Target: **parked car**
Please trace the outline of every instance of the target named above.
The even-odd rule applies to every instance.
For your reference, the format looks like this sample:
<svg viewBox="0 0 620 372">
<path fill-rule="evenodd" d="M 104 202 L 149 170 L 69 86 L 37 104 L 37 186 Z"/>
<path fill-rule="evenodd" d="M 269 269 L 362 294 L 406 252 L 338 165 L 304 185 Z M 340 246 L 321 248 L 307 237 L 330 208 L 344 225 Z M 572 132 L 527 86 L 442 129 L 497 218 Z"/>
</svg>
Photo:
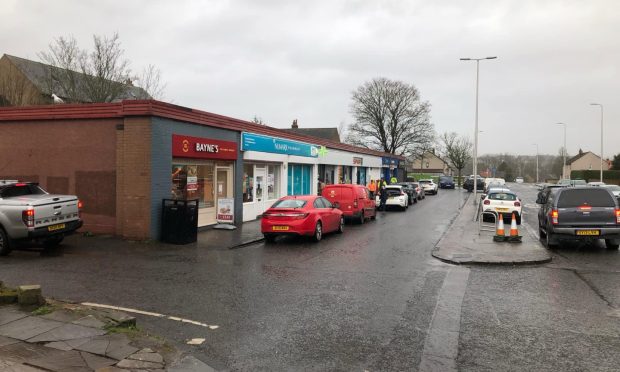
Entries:
<svg viewBox="0 0 620 372">
<path fill-rule="evenodd" d="M 363 224 L 366 219 L 375 219 L 376 215 L 375 200 L 371 198 L 368 190 L 364 185 L 344 184 L 326 185 L 322 191 L 322 196 L 338 207 L 343 213 L 345 219 L 349 219 L 357 222 Z"/>
<path fill-rule="evenodd" d="M 574 187 L 579 186 L 586 186 L 587 184 L 585 180 L 581 179 L 573 179 L 575 180 L 570 180 L 570 186 Z"/>
<path fill-rule="evenodd" d="M 418 201 L 424 199 L 425 199 L 425 193 L 422 188 L 418 182 L 412 182 L 411 185 L 415 188 L 417 195 L 417 199 Z"/>
<path fill-rule="evenodd" d="M 620 186 L 616 185 L 605 185 L 601 186 L 611 191 L 613 195 L 617 198 L 620 198 Z"/>
<path fill-rule="evenodd" d="M 8 255 L 16 243 L 32 241 L 38 241 L 43 243 L 44 247 L 49 248 L 54 247 L 61 243 L 64 237 L 73 233 L 83 225 L 80 214 L 82 204 L 75 195 L 61 195 L 49 194 L 36 183 L 12 181 L 1 181 L 0 186 L 0 255 Z"/>
<path fill-rule="evenodd" d="M 444 189 L 455 189 L 455 185 L 454 178 L 451 176 L 440 176 L 439 179 L 439 188 Z"/>
<path fill-rule="evenodd" d="M 438 185 L 431 179 L 423 179 L 419 180 L 419 184 L 420 184 L 425 193 L 430 194 L 436 195 L 438 191 Z"/>
<path fill-rule="evenodd" d="M 560 179 L 556 184 L 560 186 L 570 186 L 571 184 L 571 180 L 569 179 Z"/>
<path fill-rule="evenodd" d="M 516 183 L 523 183 L 524 181 L 523 177 L 516 177 L 515 180 Z"/>
<path fill-rule="evenodd" d="M 334 232 L 342 233 L 344 229 L 344 219 L 343 212 L 328 200 L 323 197 L 310 195 L 312 196 L 288 196 L 281 198 L 272 205 L 268 210 L 263 213 L 261 221 L 261 230 L 266 241 L 270 243 L 275 241 L 277 235 L 291 235 L 308 236 L 312 237 L 314 241 L 320 241 L 325 233 Z"/>
<path fill-rule="evenodd" d="M 401 185 L 394 184 L 386 186 L 386 190 L 388 196 L 386 200 L 386 207 L 394 206 L 398 207 L 402 210 L 406 210 L 409 204 L 408 201 L 408 196 Z M 379 206 L 380 204 L 380 197 L 378 194 L 376 197 L 376 205 Z"/>
<path fill-rule="evenodd" d="M 474 177 L 472 174 L 463 184 L 463 188 L 467 190 L 469 192 L 473 192 L 474 186 Z M 485 186 L 485 182 L 483 178 L 477 175 L 476 180 L 476 186 L 477 190 L 484 190 Z"/>
<path fill-rule="evenodd" d="M 607 185 L 603 182 L 589 182 L 588 181 L 587 186 L 590 186 L 599 187 Z"/>
<path fill-rule="evenodd" d="M 588 241 L 603 239 L 608 249 L 618 249 L 620 242 L 620 210 L 618 202 L 609 189 L 602 187 L 589 187 L 570 187 L 550 189 L 540 193 L 536 201 L 540 206 L 538 217 L 540 236 L 545 239 L 545 243 L 549 247 L 555 246 L 563 239 Z"/>
<path fill-rule="evenodd" d="M 402 182 L 396 184 L 399 185 L 403 186 L 404 191 L 408 194 L 409 198 L 408 202 L 410 206 L 412 203 L 417 203 L 418 199 L 418 194 L 417 187 L 413 187 L 413 182 Z"/>
<path fill-rule="evenodd" d="M 491 188 L 486 196 L 485 195 L 482 201 L 482 210 L 485 212 L 493 212 L 498 215 L 501 213 L 505 222 L 510 222 L 514 213 L 515 215 L 517 224 L 521 224 L 522 205 L 521 201 L 515 193 L 505 188 Z"/>
<path fill-rule="evenodd" d="M 498 178 L 488 177 L 484 179 L 484 188 L 485 188 L 491 183 L 499 184 L 503 186 L 504 184 L 505 186 L 505 179 L 501 178 Z M 469 177 L 473 179 L 473 175 Z"/>
</svg>

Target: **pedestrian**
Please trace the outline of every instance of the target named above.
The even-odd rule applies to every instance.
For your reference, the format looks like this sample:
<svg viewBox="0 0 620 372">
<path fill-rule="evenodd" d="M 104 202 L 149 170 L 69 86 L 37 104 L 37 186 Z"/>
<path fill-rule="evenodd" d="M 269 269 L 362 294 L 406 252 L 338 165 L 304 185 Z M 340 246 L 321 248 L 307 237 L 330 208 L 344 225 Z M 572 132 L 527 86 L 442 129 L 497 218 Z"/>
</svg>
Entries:
<svg viewBox="0 0 620 372">
<path fill-rule="evenodd" d="M 374 201 L 376 190 L 377 192 L 377 186 L 374 180 L 372 178 L 368 186 L 368 189 L 370 193 L 371 199 L 373 199 Z"/>
<path fill-rule="evenodd" d="M 385 211 L 386 207 L 387 194 L 387 190 L 385 181 L 383 179 L 380 181 L 379 192 L 380 200 L 380 204 L 379 209 L 383 211 Z"/>
<path fill-rule="evenodd" d="M 390 180 L 390 184 L 396 184 L 398 181 L 398 179 L 394 176 L 392 176 Z"/>
</svg>

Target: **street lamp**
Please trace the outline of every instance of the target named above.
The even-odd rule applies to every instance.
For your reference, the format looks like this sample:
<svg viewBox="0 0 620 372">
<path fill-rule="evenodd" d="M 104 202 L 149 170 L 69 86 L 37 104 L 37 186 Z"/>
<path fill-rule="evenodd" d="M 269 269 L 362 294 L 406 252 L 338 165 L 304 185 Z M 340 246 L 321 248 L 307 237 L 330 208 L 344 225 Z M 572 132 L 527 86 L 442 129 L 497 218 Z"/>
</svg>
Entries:
<svg viewBox="0 0 620 372">
<path fill-rule="evenodd" d="M 564 129 L 564 136 L 563 155 L 563 162 L 562 179 L 566 179 L 565 171 L 566 165 L 566 124 L 561 122 L 555 124 L 558 125 L 563 125 Z"/>
<path fill-rule="evenodd" d="M 598 106 L 599 106 L 601 110 L 601 145 L 600 164 L 600 182 L 603 182 L 603 105 L 598 103 L 592 103 L 589 105 Z"/>
<path fill-rule="evenodd" d="M 479 131 L 478 128 L 478 108 L 479 86 L 479 61 L 484 60 L 497 59 L 496 55 L 491 57 L 477 58 L 460 58 L 461 61 L 476 61 L 476 93 L 475 116 L 474 146 L 473 156 L 473 160 L 474 186 L 473 190 L 474 194 L 474 203 L 477 203 L 477 197 L 476 199 L 477 189 L 477 178 L 478 174 L 477 169 L 477 162 L 478 140 Z"/>
<path fill-rule="evenodd" d="M 536 183 L 539 183 L 539 149 L 538 144 L 535 143 L 534 146 L 536 146 Z"/>
</svg>

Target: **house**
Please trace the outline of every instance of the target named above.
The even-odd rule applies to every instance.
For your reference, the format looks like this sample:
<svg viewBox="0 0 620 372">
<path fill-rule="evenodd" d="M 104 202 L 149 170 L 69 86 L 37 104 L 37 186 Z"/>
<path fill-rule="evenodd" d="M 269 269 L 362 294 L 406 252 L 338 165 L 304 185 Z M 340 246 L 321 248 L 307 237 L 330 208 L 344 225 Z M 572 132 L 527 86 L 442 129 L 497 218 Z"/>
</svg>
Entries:
<svg viewBox="0 0 620 372">
<path fill-rule="evenodd" d="M 334 127 L 320 128 L 299 128 L 297 120 L 295 118 L 290 129 L 284 129 L 282 130 L 291 133 L 299 134 L 324 139 L 337 142 L 341 142 L 339 133 L 338 128 Z"/>
<path fill-rule="evenodd" d="M 581 149 L 579 149 L 579 153 L 566 161 L 566 165 L 564 169 L 564 174 L 568 177 L 570 177 L 571 171 L 578 170 L 600 170 L 601 162 L 601 157 L 597 155 L 590 151 L 585 152 Z M 610 162 L 608 159 L 603 161 L 603 170 L 610 170 Z"/>
<path fill-rule="evenodd" d="M 87 93 L 97 84 L 95 77 L 86 75 L 82 73 L 63 69 L 42 63 L 5 54 L 0 59 L 0 106 L 24 106 L 50 104 L 54 103 L 54 95 L 58 97 L 56 102 L 93 103 L 92 94 Z M 107 81 L 109 90 L 115 92 L 114 96 L 107 99 L 97 100 L 97 102 L 119 102 L 123 100 L 138 99 L 151 99 L 148 93 L 141 88 L 132 85 L 130 81 L 123 83 Z M 71 81 L 71 84 L 63 84 L 59 82 L 59 77 L 64 77 L 64 81 Z"/>
<path fill-rule="evenodd" d="M 429 151 L 424 153 L 424 155 L 416 159 L 411 160 L 408 162 L 408 166 L 407 173 L 422 173 L 434 175 L 453 175 L 453 170 L 450 166 L 448 162 L 437 155 L 433 151 Z"/>
</svg>

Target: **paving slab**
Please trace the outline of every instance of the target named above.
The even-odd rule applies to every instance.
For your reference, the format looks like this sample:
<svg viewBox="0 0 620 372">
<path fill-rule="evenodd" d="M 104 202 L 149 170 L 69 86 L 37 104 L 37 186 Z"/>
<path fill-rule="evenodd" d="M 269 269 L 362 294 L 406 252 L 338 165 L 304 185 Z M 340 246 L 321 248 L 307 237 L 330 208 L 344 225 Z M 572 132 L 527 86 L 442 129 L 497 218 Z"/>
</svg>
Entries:
<svg viewBox="0 0 620 372">
<path fill-rule="evenodd" d="M 64 323 L 32 316 L 28 316 L 23 318 L 6 324 L 0 327 L 0 335 L 24 341 L 64 325 Z"/>
<path fill-rule="evenodd" d="M 180 360 L 176 363 L 170 366 L 167 370 L 169 372 L 215 372 L 217 371 L 203 362 L 192 356 L 185 356 Z"/>
<path fill-rule="evenodd" d="M 45 347 L 53 348 L 58 350 L 65 351 L 69 351 L 75 349 L 64 341 L 54 341 L 56 342 L 52 342 L 44 344 Z"/>
<path fill-rule="evenodd" d="M 139 352 L 131 355 L 126 358 L 128 359 L 158 363 L 164 363 L 164 359 L 163 359 L 162 355 L 161 355 L 157 353 L 145 353 Z"/>
<path fill-rule="evenodd" d="M 508 265 L 546 263 L 551 261 L 551 255 L 540 243 L 537 239 L 530 235 L 525 226 L 520 226 L 521 243 L 498 242 L 493 241 L 494 232 L 486 231 L 479 232 L 478 222 L 474 220 L 477 207 L 472 202 L 471 195 L 446 233 L 440 240 L 431 254 L 440 260 L 456 264 L 489 264 Z M 506 232 L 510 229 L 509 223 Z"/>
<path fill-rule="evenodd" d="M 40 316 L 42 318 L 53 320 L 65 323 L 69 323 L 84 317 L 82 314 L 78 314 L 74 311 L 72 311 L 65 309 L 59 309 L 47 314 Z"/>
<path fill-rule="evenodd" d="M 5 372 L 42 372 L 43 370 L 33 367 L 29 366 L 8 361 L 2 360 L 0 358 L 0 371 Z"/>
<path fill-rule="evenodd" d="M 52 348 L 48 348 L 42 345 L 23 342 L 13 344 L 9 345 L 0 348 L 0 359 L 21 363 L 29 360 L 51 355 L 57 355 L 63 352 Z"/>
<path fill-rule="evenodd" d="M 82 357 L 86 363 L 92 370 L 96 370 L 104 367 L 111 366 L 117 363 L 117 360 L 99 356 L 84 352 L 80 352 Z"/>
<path fill-rule="evenodd" d="M 93 369 L 89 367 L 79 351 L 71 350 L 73 351 L 63 351 L 58 354 L 44 356 L 44 357 L 28 360 L 29 365 L 42 368 L 46 370 L 57 372 L 70 370 L 71 371 L 86 371 L 91 372 Z"/>
<path fill-rule="evenodd" d="M 17 320 L 24 318 L 28 316 L 28 314 L 21 311 L 13 306 L 0 306 L 0 326 L 4 325 Z"/>
<path fill-rule="evenodd" d="M 102 329 L 106 326 L 106 324 L 95 317 L 91 315 L 89 315 L 71 322 L 75 324 L 87 327 Z"/>
<path fill-rule="evenodd" d="M 1 347 L 13 344 L 20 342 L 21 341 L 12 338 L 1 336 L 0 337 L 0 347 Z"/>
<path fill-rule="evenodd" d="M 164 364 L 145 361 L 136 360 L 128 359 L 124 359 L 117 363 L 118 368 L 135 369 L 162 369 Z"/>
<path fill-rule="evenodd" d="M 99 329 L 82 326 L 74 324 L 66 324 L 31 338 L 26 341 L 31 342 L 44 342 L 65 341 L 99 336 L 103 335 L 107 332 Z"/>
</svg>

